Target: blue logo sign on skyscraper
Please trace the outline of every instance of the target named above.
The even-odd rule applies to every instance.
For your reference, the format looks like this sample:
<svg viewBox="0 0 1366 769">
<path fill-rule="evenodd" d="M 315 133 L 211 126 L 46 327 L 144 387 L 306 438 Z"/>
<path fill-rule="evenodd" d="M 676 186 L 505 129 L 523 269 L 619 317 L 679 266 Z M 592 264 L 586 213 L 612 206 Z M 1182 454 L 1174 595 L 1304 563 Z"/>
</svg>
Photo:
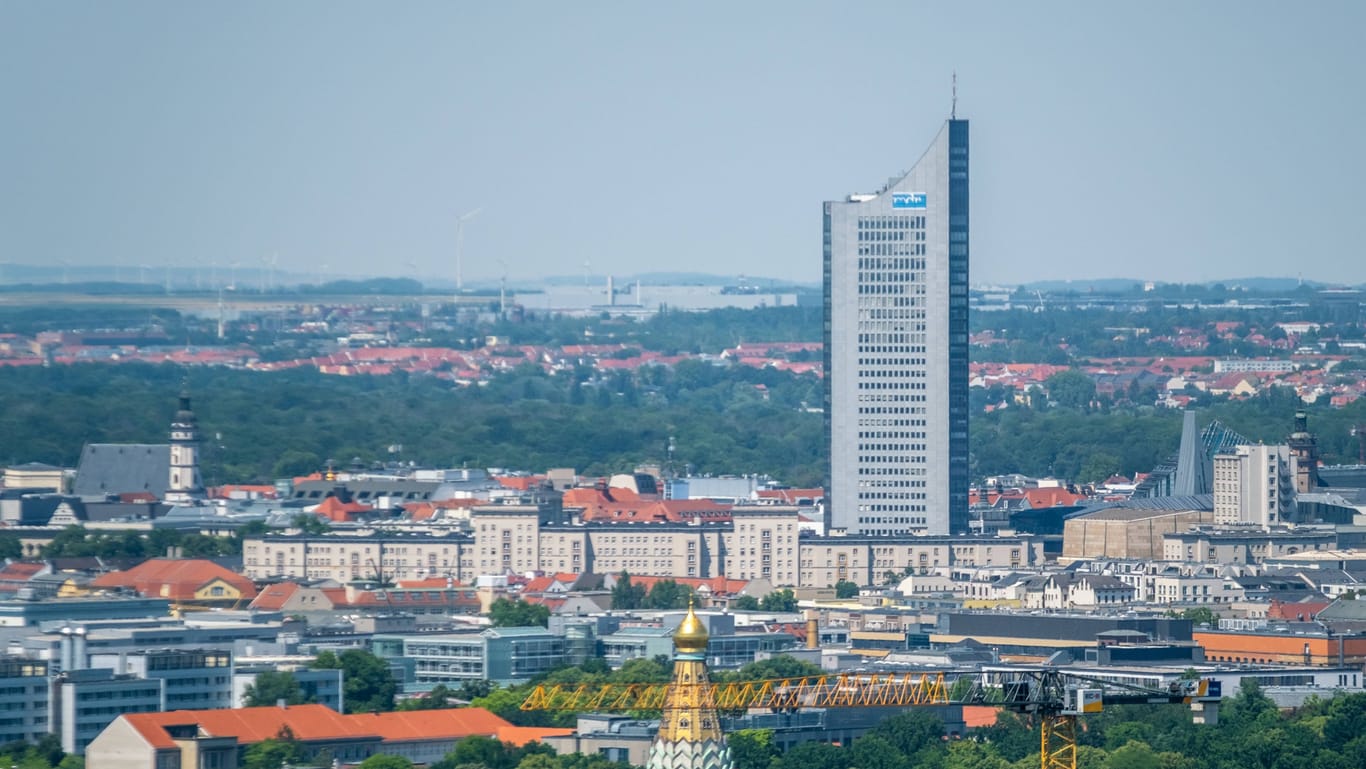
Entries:
<svg viewBox="0 0 1366 769">
<path fill-rule="evenodd" d="M 892 209 L 925 209 L 927 206 L 927 197 L 926 193 L 921 192 L 901 193 L 892 193 Z"/>
</svg>

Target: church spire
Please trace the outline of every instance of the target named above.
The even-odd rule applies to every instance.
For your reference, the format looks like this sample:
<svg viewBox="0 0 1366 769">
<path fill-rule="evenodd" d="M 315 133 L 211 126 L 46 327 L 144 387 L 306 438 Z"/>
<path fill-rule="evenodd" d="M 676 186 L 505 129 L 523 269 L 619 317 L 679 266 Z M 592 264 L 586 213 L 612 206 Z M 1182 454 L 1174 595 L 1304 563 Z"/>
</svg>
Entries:
<svg viewBox="0 0 1366 769">
<path fill-rule="evenodd" d="M 673 675 L 667 692 L 658 734 L 651 746 L 645 769 L 733 769 L 733 761 L 721 729 L 715 702 L 715 690 L 709 681 L 705 660 L 709 635 L 704 624 L 696 614 L 691 599 L 688 611 L 673 636 L 675 651 Z"/>
<path fill-rule="evenodd" d="M 168 487 L 163 501 L 172 504 L 189 504 L 203 497 L 204 492 L 198 465 L 198 445 L 199 437 L 196 417 L 192 409 L 188 389 L 183 388 L 179 397 L 179 406 L 171 425 Z"/>
</svg>

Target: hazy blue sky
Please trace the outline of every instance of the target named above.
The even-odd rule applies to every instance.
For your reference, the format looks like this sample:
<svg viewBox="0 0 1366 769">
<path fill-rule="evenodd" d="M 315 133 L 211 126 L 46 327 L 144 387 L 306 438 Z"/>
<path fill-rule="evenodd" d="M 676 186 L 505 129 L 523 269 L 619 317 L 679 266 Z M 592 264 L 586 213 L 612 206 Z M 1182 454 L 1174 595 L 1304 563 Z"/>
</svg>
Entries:
<svg viewBox="0 0 1366 769">
<path fill-rule="evenodd" d="M 1366 2 L 1150 2 L 830 2 L 399 2 L 63 2 L 0 1 L 0 263 L 258 265 L 274 252 L 282 269 L 453 278 L 456 217 L 482 207 L 465 228 L 465 279 L 558 274 L 681 270 L 820 280 L 820 202 L 875 188 L 914 162 L 950 113 L 950 73 L 958 72 L 958 115 L 972 120 L 972 282 L 1117 276 L 1188 281 L 1271 275 L 1357 283 L 1366 280 L 1361 234 L 1366 192 Z"/>
</svg>

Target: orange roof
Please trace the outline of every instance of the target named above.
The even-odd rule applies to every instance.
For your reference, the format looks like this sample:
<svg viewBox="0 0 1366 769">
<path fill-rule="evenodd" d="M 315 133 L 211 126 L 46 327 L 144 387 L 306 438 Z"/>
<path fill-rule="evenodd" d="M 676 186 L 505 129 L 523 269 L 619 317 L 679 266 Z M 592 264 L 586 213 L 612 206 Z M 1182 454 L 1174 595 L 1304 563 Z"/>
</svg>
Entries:
<svg viewBox="0 0 1366 769">
<path fill-rule="evenodd" d="M 1062 487 L 1027 488 L 1024 493 L 1032 508 L 1039 508 L 1075 505 L 1086 499 L 1085 495 L 1073 493 Z"/>
<path fill-rule="evenodd" d="M 509 726 L 508 722 L 482 707 L 374 713 L 360 713 L 349 716 L 355 723 L 355 727 L 359 732 L 378 734 L 384 741 L 411 741 L 437 739 L 445 737 L 457 738 L 478 735 L 494 737 L 500 728 Z"/>
<path fill-rule="evenodd" d="M 316 507 L 314 512 L 336 522 L 344 522 L 353 520 L 358 513 L 373 511 L 372 507 L 356 502 L 342 502 L 338 497 L 330 496 L 325 499 Z"/>
<path fill-rule="evenodd" d="M 251 744 L 275 737 L 283 727 L 288 727 L 300 741 L 331 741 L 339 739 L 377 738 L 388 743 L 450 739 L 479 735 L 493 737 L 519 745 L 548 736 L 572 733 L 571 729 L 546 729 L 531 727 L 516 727 L 486 709 L 472 707 L 435 710 L 341 715 L 321 704 L 269 707 L 128 714 L 122 717 L 155 749 L 172 749 L 177 746 L 166 731 L 169 726 L 195 725 L 213 737 L 236 737 L 238 744 Z"/>
<path fill-rule="evenodd" d="M 296 593 L 300 586 L 296 583 L 290 582 L 285 582 L 267 586 L 260 592 L 250 605 L 252 609 L 267 611 L 276 611 L 282 609 L 289 599 Z"/>
<path fill-rule="evenodd" d="M 212 736 L 235 737 L 239 744 L 251 744 L 275 737 L 285 726 L 301 741 L 321 741 L 340 737 L 376 735 L 372 732 L 363 734 L 349 722 L 350 717 L 339 714 L 324 705 L 311 704 L 281 707 L 267 707 L 127 714 L 122 716 L 153 748 L 166 749 L 178 747 L 166 731 L 166 727 L 182 725 L 197 725 Z"/>
<path fill-rule="evenodd" d="M 557 728 L 518 726 L 508 725 L 500 728 L 497 733 L 497 738 L 501 741 L 519 747 L 531 742 L 542 741 L 545 737 L 558 736 L 565 736 L 575 733 L 573 728 Z"/>
<path fill-rule="evenodd" d="M 526 491 L 541 484 L 545 480 L 544 476 L 495 476 L 494 479 L 501 486 L 509 489 Z"/>
<path fill-rule="evenodd" d="M 722 576 L 710 578 L 697 578 L 643 575 L 631 574 L 630 577 L 632 585 L 641 585 L 647 590 L 652 588 L 654 584 L 661 581 L 670 580 L 680 585 L 692 587 L 695 591 L 704 587 L 713 595 L 738 593 L 750 584 L 748 580 L 734 579 L 728 579 Z"/>
<path fill-rule="evenodd" d="M 552 586 L 556 582 L 553 577 L 542 576 L 533 578 L 526 583 L 523 587 L 523 592 L 530 593 L 538 593 L 543 592 Z"/>
<path fill-rule="evenodd" d="M 976 706 L 964 705 L 962 709 L 962 715 L 966 728 L 977 728 L 995 725 L 999 712 L 999 708 L 986 706 Z"/>
<path fill-rule="evenodd" d="M 27 580 L 47 568 L 45 563 L 39 562 L 31 562 L 17 561 L 5 565 L 0 571 L 0 580 Z"/>
<path fill-rule="evenodd" d="M 216 580 L 224 581 L 239 590 L 243 598 L 253 598 L 258 594 L 252 581 L 243 576 L 207 560 L 153 558 L 130 569 L 101 575 L 91 582 L 93 588 L 123 588 L 132 589 L 148 597 L 160 597 L 175 600 L 193 600 L 198 590 Z"/>
</svg>

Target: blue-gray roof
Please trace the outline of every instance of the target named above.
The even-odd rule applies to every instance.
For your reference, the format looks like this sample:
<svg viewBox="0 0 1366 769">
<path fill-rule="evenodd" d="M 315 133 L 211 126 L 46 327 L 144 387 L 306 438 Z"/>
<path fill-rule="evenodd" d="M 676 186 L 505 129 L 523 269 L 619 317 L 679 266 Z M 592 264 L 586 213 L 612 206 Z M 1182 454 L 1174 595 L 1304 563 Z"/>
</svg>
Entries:
<svg viewBox="0 0 1366 769">
<path fill-rule="evenodd" d="M 147 492 L 160 499 L 164 496 L 169 484 L 170 448 L 168 444 L 88 444 L 84 447 L 77 471 L 73 492 L 76 496 L 93 497 L 124 493 Z"/>
</svg>

